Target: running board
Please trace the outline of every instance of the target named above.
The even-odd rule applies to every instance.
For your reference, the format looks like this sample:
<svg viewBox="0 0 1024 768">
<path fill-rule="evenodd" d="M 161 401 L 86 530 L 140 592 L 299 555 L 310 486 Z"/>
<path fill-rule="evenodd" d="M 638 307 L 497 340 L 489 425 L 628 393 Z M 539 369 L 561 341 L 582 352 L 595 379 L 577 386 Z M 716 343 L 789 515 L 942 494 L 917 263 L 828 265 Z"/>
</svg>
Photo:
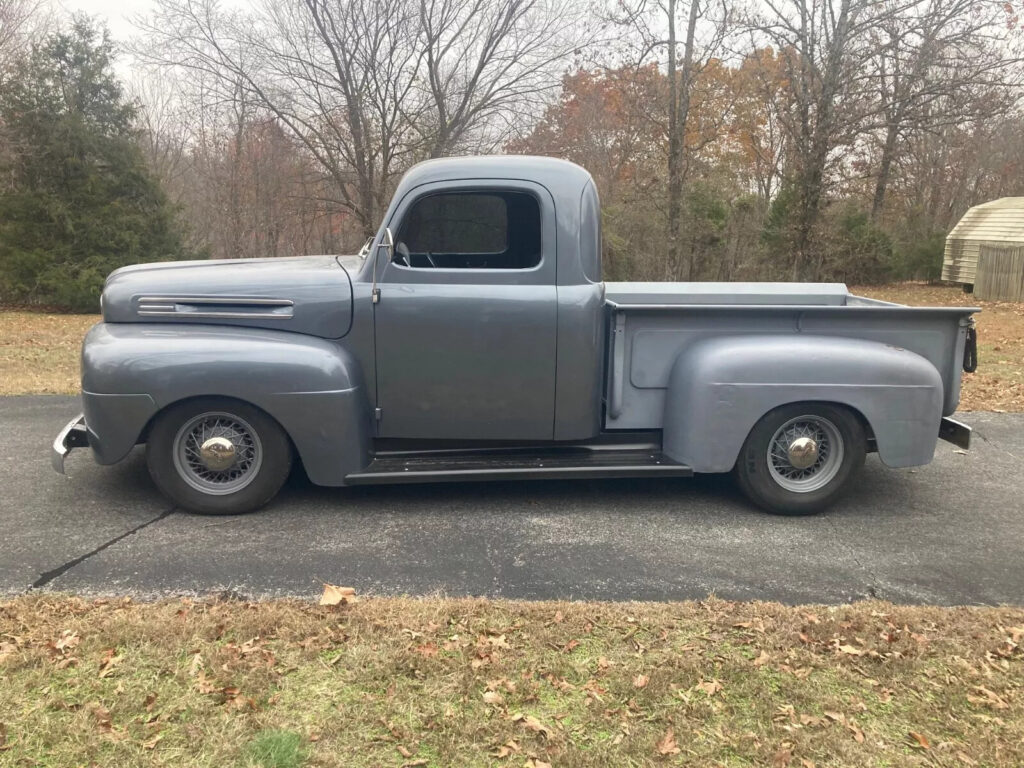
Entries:
<svg viewBox="0 0 1024 768">
<path fill-rule="evenodd" d="M 346 476 L 345 485 L 473 481 L 494 481 L 518 479 L 569 479 L 659 477 L 690 477 L 693 473 L 690 467 L 675 462 L 658 452 L 635 450 L 576 450 L 567 451 L 527 452 L 500 452 L 492 451 L 457 453 L 445 452 L 417 454 L 402 453 L 394 455 L 380 454 L 364 470 Z"/>
</svg>

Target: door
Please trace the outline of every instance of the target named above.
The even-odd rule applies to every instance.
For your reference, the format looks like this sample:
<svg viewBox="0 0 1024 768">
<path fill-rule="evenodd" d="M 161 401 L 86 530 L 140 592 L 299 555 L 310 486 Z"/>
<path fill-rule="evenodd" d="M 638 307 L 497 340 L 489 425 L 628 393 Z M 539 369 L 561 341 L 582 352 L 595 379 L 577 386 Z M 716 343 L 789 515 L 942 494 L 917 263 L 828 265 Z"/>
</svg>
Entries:
<svg viewBox="0 0 1024 768">
<path fill-rule="evenodd" d="M 394 234 L 394 257 L 381 273 L 379 302 L 375 306 L 378 416 L 379 437 L 439 439 L 494 439 L 549 440 L 553 438 L 557 315 L 554 210 L 550 196 L 541 186 L 525 183 L 443 183 L 421 186 L 407 195 L 388 223 Z"/>
</svg>

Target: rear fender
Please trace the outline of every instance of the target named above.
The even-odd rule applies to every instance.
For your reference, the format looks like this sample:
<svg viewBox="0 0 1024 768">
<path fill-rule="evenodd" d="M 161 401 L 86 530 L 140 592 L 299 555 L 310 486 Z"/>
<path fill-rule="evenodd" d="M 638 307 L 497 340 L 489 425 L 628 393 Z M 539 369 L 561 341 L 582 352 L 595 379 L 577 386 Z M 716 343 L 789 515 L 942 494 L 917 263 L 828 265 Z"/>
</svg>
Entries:
<svg viewBox="0 0 1024 768">
<path fill-rule="evenodd" d="M 890 467 L 915 466 L 931 462 L 938 436 L 943 404 L 943 387 L 940 374 L 930 362 L 913 352 L 877 342 L 838 337 L 766 334 L 714 338 L 696 342 L 681 351 L 671 368 L 664 415 L 664 453 L 698 472 L 724 472 L 732 469 L 747 435 L 759 419 L 774 408 L 795 402 L 825 402 L 847 406 L 861 415 L 875 436 L 880 459 Z"/>
<path fill-rule="evenodd" d="M 90 440 L 99 463 L 109 464 L 122 459 L 141 438 L 152 417 L 166 407 L 186 399 L 203 396 L 225 396 L 251 403 L 272 416 L 289 435 L 312 482 L 321 485 L 342 485 L 345 476 L 367 465 L 370 459 L 371 411 L 358 361 L 338 343 L 310 336 L 261 329 L 143 324 L 99 324 L 89 331 L 82 348 L 83 399 Z"/>
</svg>

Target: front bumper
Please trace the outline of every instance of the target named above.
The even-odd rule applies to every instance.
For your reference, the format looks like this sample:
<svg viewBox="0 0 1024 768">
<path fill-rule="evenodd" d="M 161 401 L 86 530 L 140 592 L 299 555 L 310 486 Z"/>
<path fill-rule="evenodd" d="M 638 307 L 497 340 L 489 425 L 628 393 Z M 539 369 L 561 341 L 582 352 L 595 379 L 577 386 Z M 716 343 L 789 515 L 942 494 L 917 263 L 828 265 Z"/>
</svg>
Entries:
<svg viewBox="0 0 1024 768">
<path fill-rule="evenodd" d="M 943 417 L 940 422 L 939 437 L 955 445 L 964 450 L 968 450 L 970 446 L 972 431 L 972 427 L 947 417 Z"/>
<path fill-rule="evenodd" d="M 84 416 L 80 414 L 63 428 L 54 441 L 51 454 L 51 462 L 55 471 L 64 475 L 64 464 L 66 456 L 75 448 L 88 446 L 88 433 Z"/>
</svg>

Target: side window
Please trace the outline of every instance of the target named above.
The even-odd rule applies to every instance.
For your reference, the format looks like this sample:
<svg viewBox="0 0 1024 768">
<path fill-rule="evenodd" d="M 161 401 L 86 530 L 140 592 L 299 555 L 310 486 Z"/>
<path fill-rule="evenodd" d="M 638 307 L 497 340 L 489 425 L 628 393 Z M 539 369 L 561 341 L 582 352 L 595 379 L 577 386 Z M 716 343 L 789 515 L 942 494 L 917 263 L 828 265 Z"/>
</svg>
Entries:
<svg viewBox="0 0 1024 768">
<path fill-rule="evenodd" d="M 541 240 L 540 209 L 537 201 L 530 193 L 474 190 L 431 194 L 417 200 L 405 215 L 396 238 L 395 261 L 404 266 L 416 268 L 480 269 L 527 269 L 537 266 L 541 260 Z"/>
</svg>

